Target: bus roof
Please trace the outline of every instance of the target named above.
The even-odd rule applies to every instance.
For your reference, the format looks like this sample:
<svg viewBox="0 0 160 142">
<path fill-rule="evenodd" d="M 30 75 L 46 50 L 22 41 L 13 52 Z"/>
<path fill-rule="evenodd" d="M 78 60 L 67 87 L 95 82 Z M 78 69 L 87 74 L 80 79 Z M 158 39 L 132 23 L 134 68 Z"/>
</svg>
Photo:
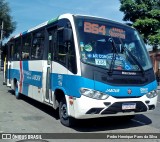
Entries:
<svg viewBox="0 0 160 142">
<path fill-rule="evenodd" d="M 31 32 L 37 29 L 41 28 L 54 22 L 65 17 L 65 18 L 71 16 L 76 16 L 85 17 L 97 19 L 106 20 L 119 24 L 123 24 L 121 25 L 125 26 L 123 25 L 128 26 L 126 25 L 121 23 L 110 19 L 107 19 L 103 17 L 94 16 L 90 15 L 75 14 L 65 13 L 67 14 L 63 14 L 55 18 L 53 18 L 36 26 L 30 29 L 16 35 L 10 38 L 11 39 L 9 40 L 14 39 L 21 36 Z"/>
<path fill-rule="evenodd" d="M 33 31 L 40 28 L 45 26 L 56 21 L 57 21 L 59 16 L 57 18 L 53 18 L 36 26 L 28 30 L 18 34 L 12 37 L 12 38 L 9 40 L 14 39 L 20 36 L 24 35 Z"/>
</svg>

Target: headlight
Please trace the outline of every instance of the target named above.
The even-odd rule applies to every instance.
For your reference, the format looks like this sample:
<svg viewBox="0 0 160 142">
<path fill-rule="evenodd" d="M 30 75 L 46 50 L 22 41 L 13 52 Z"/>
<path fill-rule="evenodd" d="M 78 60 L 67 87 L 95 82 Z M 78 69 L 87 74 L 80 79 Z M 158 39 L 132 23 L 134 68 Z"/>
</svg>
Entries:
<svg viewBox="0 0 160 142">
<path fill-rule="evenodd" d="M 156 94 L 158 94 L 156 90 L 154 90 L 150 92 L 145 95 L 149 98 L 152 98 L 156 96 L 158 95 Z"/>
<path fill-rule="evenodd" d="M 110 96 L 101 92 L 86 88 L 81 88 L 80 91 L 81 95 L 82 95 L 95 99 L 104 100 L 108 98 Z"/>
</svg>

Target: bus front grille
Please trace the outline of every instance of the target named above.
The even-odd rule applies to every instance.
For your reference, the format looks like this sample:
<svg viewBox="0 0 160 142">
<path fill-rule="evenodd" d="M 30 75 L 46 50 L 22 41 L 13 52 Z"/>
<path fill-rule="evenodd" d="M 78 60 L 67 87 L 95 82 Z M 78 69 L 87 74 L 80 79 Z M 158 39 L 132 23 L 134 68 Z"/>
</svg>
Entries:
<svg viewBox="0 0 160 142">
<path fill-rule="evenodd" d="M 103 115 L 106 114 L 113 114 L 122 113 L 133 112 L 138 113 L 139 112 L 143 112 L 147 111 L 147 106 L 142 102 L 138 101 L 134 101 L 132 102 L 125 102 L 126 103 L 136 103 L 136 109 L 126 110 L 122 110 L 122 105 L 124 102 L 118 102 L 117 102 L 113 104 L 103 111 L 102 112 L 101 114 Z"/>
</svg>

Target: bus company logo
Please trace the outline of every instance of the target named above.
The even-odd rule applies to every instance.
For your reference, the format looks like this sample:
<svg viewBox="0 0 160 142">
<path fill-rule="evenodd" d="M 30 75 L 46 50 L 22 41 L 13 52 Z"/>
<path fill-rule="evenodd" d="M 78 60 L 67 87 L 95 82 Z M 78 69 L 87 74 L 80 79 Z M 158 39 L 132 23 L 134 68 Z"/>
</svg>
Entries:
<svg viewBox="0 0 160 142">
<path fill-rule="evenodd" d="M 122 71 L 122 75 L 136 75 L 136 72 L 126 72 Z"/>
<path fill-rule="evenodd" d="M 132 92 L 132 90 L 130 89 L 128 89 L 127 93 L 130 95 Z"/>
<path fill-rule="evenodd" d="M 116 93 L 120 92 L 120 89 L 108 89 L 104 92 L 112 92 Z"/>
<path fill-rule="evenodd" d="M 140 92 L 143 93 L 148 93 L 148 88 L 140 88 Z"/>
</svg>

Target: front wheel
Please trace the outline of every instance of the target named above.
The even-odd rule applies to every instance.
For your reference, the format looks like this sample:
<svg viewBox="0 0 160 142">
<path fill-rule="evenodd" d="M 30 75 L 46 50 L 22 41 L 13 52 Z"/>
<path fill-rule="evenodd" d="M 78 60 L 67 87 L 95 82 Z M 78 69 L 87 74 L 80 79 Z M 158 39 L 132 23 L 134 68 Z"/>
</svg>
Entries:
<svg viewBox="0 0 160 142">
<path fill-rule="evenodd" d="M 19 93 L 19 89 L 18 85 L 19 87 L 18 82 L 16 82 L 15 87 L 15 93 L 16 99 L 20 99 L 21 94 Z"/>
<path fill-rule="evenodd" d="M 65 98 L 64 98 L 60 101 L 59 110 L 59 114 L 60 120 L 63 125 L 68 127 L 73 126 L 74 122 L 74 118 L 73 118 L 69 116 L 68 117 L 68 113 L 67 104 Z"/>
</svg>

